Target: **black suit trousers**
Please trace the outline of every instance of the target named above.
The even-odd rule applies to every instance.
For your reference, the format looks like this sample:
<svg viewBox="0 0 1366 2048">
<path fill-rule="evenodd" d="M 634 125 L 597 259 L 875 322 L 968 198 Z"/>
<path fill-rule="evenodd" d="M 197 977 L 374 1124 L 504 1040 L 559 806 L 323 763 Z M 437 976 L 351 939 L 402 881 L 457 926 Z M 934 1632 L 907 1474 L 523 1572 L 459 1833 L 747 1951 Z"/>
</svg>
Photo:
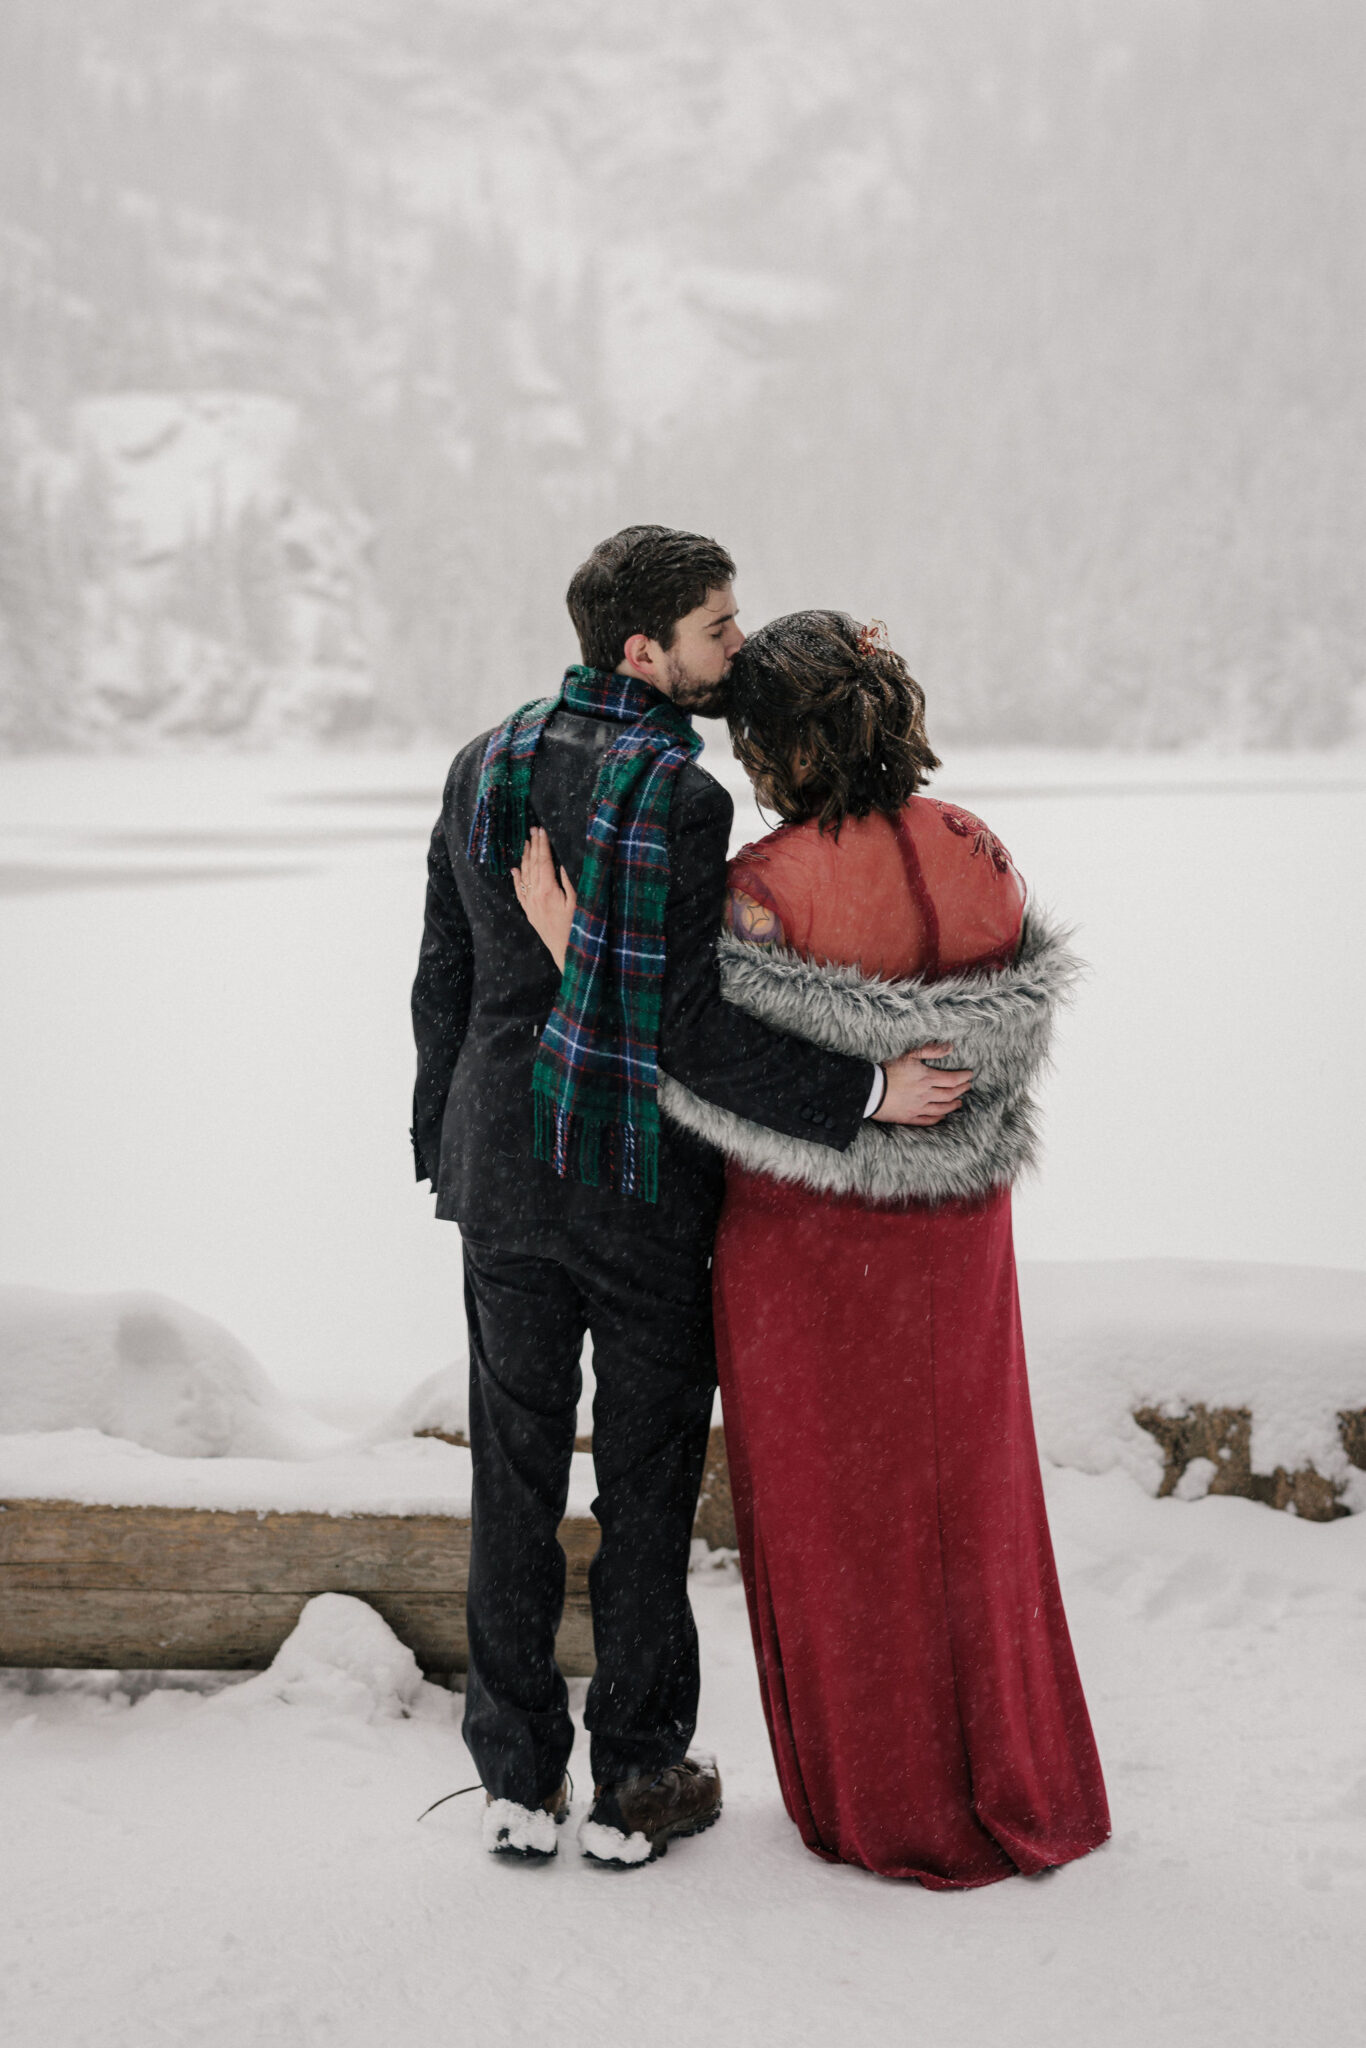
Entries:
<svg viewBox="0 0 1366 2048">
<path fill-rule="evenodd" d="M 564 1598 L 565 1560 L 556 1533 L 566 1505 L 584 1332 L 592 1332 L 595 1378 L 593 1449 L 601 1543 L 589 1575 L 597 1664 L 586 1703 L 593 1777 L 599 1785 L 661 1770 L 684 1757 L 695 1726 L 699 1684 L 698 1646 L 687 1589 L 692 1524 L 706 1450 L 716 1379 L 710 1289 L 713 1216 L 696 1231 L 665 1235 L 628 1226 L 610 1235 L 587 1220 L 562 1226 L 541 1253 L 507 1250 L 463 1231 L 470 1365 L 473 1520 L 468 1602 L 469 1664 L 463 1733 L 490 1793 L 534 1806 L 558 1787 L 572 1748 L 573 1728 L 553 1645 Z"/>
</svg>

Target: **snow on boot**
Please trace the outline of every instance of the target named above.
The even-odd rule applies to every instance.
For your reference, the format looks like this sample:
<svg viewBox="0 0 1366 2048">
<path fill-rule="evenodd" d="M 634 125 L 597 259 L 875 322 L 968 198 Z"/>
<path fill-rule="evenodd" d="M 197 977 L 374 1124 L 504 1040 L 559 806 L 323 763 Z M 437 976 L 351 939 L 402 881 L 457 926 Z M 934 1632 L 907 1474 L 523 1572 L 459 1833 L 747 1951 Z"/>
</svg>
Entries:
<svg viewBox="0 0 1366 2048">
<path fill-rule="evenodd" d="M 607 1786 L 596 1786 L 593 1808 L 580 1830 L 579 1843 L 583 1856 L 601 1866 L 615 1868 L 639 1867 L 665 1854 L 670 1840 L 696 1834 L 713 1825 L 722 1813 L 722 1785 L 714 1759 L 707 1756 L 690 1757 L 650 1778 L 642 1776 Z"/>
<path fill-rule="evenodd" d="M 527 1861 L 548 1860 L 557 1854 L 557 1829 L 568 1817 L 570 1800 L 569 1785 L 566 1777 L 554 1794 L 538 1806 L 529 1808 L 511 1800 L 487 1795 L 483 1823 L 483 1845 L 492 1854 L 516 1857 Z"/>
</svg>

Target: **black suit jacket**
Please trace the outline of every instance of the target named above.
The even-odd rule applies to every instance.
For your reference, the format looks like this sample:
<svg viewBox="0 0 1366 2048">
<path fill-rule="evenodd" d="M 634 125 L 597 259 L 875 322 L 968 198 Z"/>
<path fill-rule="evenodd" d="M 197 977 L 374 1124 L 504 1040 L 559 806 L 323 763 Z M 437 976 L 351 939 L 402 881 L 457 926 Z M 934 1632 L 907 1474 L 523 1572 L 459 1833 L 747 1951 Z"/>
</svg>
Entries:
<svg viewBox="0 0 1366 2048">
<path fill-rule="evenodd" d="M 412 1003 L 418 1062 L 412 1131 L 417 1177 L 433 1181 L 439 1217 L 455 1220 L 478 1238 L 515 1249 L 547 1249 L 564 1223 L 599 1217 L 612 1230 L 712 1233 L 723 1187 L 721 1155 L 663 1119 L 656 1204 L 560 1178 L 534 1155 L 531 1079 L 539 1032 L 556 1002 L 560 972 L 517 905 L 511 882 L 473 864 L 466 851 L 487 734 L 465 747 L 452 764 L 430 850 L 425 927 Z M 675 779 L 669 818 L 670 880 L 659 1065 L 696 1094 L 778 1131 L 844 1148 L 859 1129 L 872 1081 L 871 1066 L 774 1031 L 723 1001 L 716 958 L 733 806 L 728 795 L 707 772 L 689 763 Z M 620 724 L 559 708 L 548 723 L 532 774 L 532 805 L 559 861 L 578 886 L 596 773 Z"/>
</svg>

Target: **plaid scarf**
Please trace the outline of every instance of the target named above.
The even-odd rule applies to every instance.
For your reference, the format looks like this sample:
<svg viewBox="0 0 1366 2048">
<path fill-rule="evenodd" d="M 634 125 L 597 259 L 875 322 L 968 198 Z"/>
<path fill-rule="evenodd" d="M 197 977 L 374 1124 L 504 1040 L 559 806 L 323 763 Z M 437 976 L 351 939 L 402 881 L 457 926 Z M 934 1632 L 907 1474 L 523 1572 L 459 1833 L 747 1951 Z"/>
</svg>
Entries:
<svg viewBox="0 0 1366 2048">
<path fill-rule="evenodd" d="M 594 789 L 578 901 L 556 1005 L 542 1032 L 533 1072 L 536 1153 L 561 1176 L 656 1201 L 659 1127 L 657 1060 L 665 960 L 664 921 L 669 875 L 667 828 L 674 777 L 702 748 L 688 717 L 638 678 L 572 666 L 557 697 L 530 702 L 499 725 L 486 746 L 468 849 L 472 861 L 502 875 L 519 862 L 530 826 L 530 787 L 535 754 L 548 719 L 557 706 L 613 720 L 623 728 L 605 754 Z"/>
</svg>

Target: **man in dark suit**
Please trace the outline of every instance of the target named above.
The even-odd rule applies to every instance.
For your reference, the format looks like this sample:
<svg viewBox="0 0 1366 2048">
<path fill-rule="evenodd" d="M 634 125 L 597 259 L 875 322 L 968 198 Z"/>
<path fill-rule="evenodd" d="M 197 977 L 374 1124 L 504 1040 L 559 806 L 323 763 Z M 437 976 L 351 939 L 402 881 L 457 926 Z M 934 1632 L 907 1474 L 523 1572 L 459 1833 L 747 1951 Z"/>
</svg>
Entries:
<svg viewBox="0 0 1366 2048">
<path fill-rule="evenodd" d="M 596 1799 L 580 1843 L 600 1862 L 641 1862 L 720 1814 L 716 1770 L 687 1757 L 698 1697 L 697 1641 L 685 1581 L 715 1384 L 708 1266 L 725 1177 L 721 1158 L 676 1126 L 659 1128 L 653 1198 L 577 1178 L 564 1147 L 547 1158 L 533 1111 L 533 1078 L 547 1021 L 564 1003 L 559 967 L 518 909 L 512 876 L 478 857 L 490 762 L 516 729 L 512 720 L 456 756 L 430 847 L 426 923 L 412 1005 L 419 1060 L 413 1132 L 417 1177 L 433 1182 L 439 1215 L 462 1229 L 469 1338 L 473 1516 L 465 1734 L 488 1794 L 485 1841 L 497 1853 L 553 1855 L 573 1732 L 553 1645 L 565 1588 L 557 1528 L 566 1503 L 584 1332 L 592 1331 L 596 1380 L 593 1440 L 601 1544 L 590 1575 L 597 1666 L 587 1703 Z M 713 540 L 640 526 L 602 543 L 576 573 L 567 596 L 586 667 L 568 672 L 563 699 L 533 727 L 528 810 L 577 888 L 609 752 L 617 759 L 626 720 L 661 713 L 694 749 L 685 714 L 717 715 L 739 632 L 729 557 Z M 967 1081 L 904 1059 L 883 1070 L 774 1032 L 722 1001 L 715 949 L 724 899 L 732 800 L 708 774 L 675 750 L 666 806 L 667 862 L 657 1063 L 696 1094 L 779 1131 L 843 1149 L 869 1113 L 894 1121 L 929 1121 L 950 1110 Z M 628 709 L 605 707 L 619 685 Z"/>
</svg>

